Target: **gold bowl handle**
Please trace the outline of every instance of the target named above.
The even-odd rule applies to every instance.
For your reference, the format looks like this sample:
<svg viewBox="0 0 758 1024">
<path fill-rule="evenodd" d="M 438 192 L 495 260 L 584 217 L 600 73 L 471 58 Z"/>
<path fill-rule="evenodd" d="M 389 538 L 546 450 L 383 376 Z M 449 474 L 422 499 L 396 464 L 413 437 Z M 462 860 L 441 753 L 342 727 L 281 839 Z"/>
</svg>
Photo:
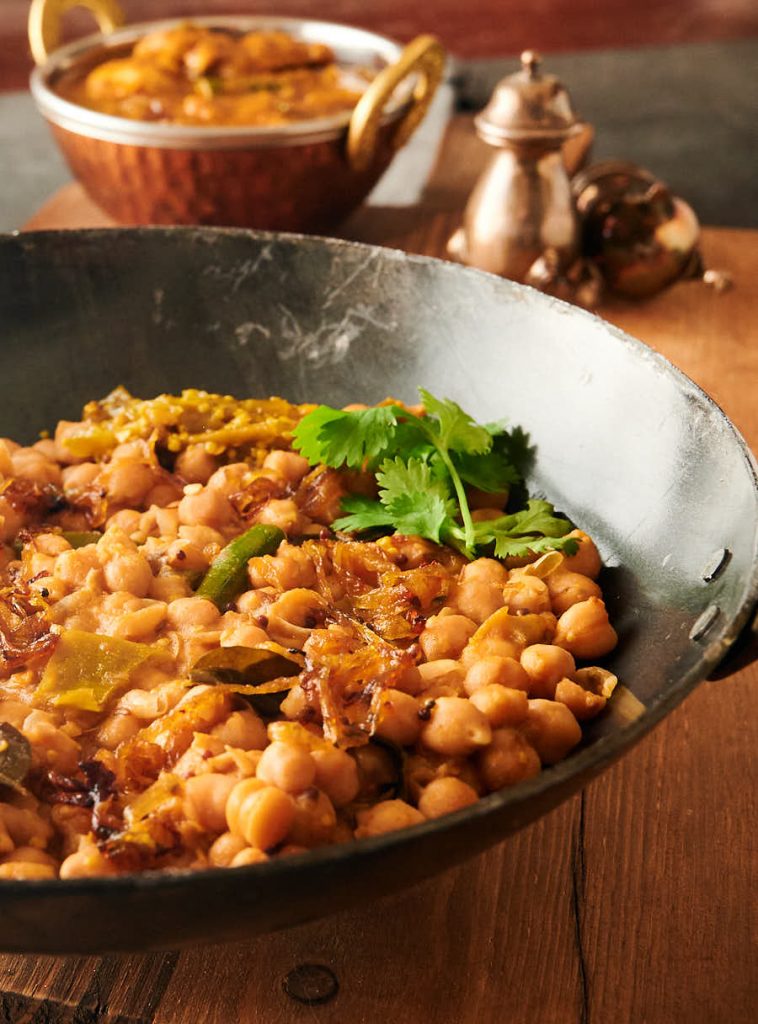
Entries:
<svg viewBox="0 0 758 1024">
<path fill-rule="evenodd" d="M 351 117 L 347 141 L 347 153 L 350 164 L 356 171 L 364 171 L 371 163 L 374 156 L 378 130 L 385 106 L 400 83 L 409 76 L 416 75 L 418 80 L 413 91 L 411 108 L 398 125 L 392 138 L 392 146 L 397 149 L 407 142 L 424 117 L 442 78 L 445 61 L 445 52 L 438 40 L 429 34 L 417 37 L 405 47 L 397 62 L 383 69 L 370 84 L 357 104 Z"/>
<path fill-rule="evenodd" d="M 124 24 L 125 18 L 116 0 L 32 0 L 28 22 L 28 35 L 32 54 L 37 65 L 44 64 L 52 51 L 56 49 L 60 42 L 60 23 L 62 15 L 69 10 L 79 7 L 85 8 L 93 14 L 102 33 L 109 33 Z"/>
</svg>

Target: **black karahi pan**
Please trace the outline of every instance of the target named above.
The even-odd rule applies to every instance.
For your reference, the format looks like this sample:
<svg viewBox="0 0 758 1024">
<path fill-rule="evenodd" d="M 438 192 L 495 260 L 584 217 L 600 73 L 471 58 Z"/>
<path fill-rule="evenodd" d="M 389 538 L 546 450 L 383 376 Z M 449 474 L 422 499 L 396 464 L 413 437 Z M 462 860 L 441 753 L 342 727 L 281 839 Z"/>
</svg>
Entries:
<svg viewBox="0 0 758 1024">
<path fill-rule="evenodd" d="M 539 449 L 530 489 L 546 496 L 595 537 L 607 565 L 601 582 L 621 643 L 607 663 L 633 695 L 594 723 L 578 752 L 528 782 L 489 796 L 462 812 L 398 833 L 241 869 L 52 882 L 0 882 L 0 949 L 68 953 L 155 949 L 242 938 L 312 919 L 406 886 L 473 855 L 556 807 L 626 751 L 717 667 L 754 613 L 758 586 L 758 494 L 755 462 L 737 431 L 709 398 L 661 356 L 595 317 L 507 281 L 438 261 L 340 241 L 203 229 L 141 229 L 28 234 L 0 239 L 0 434 L 29 442 L 61 417 L 76 418 L 85 402 L 121 384 L 144 397 L 192 386 L 244 396 L 278 394 L 295 401 L 374 402 L 389 394 L 413 402 L 417 383 L 458 401 L 483 421 L 505 418 L 528 429 Z"/>
</svg>

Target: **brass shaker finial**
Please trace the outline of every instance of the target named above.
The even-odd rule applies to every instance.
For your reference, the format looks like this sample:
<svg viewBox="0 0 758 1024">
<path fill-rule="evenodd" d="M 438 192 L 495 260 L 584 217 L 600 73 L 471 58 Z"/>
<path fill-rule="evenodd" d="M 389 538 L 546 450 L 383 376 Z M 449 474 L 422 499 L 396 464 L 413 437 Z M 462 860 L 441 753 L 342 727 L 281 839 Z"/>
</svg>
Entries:
<svg viewBox="0 0 758 1024">
<path fill-rule="evenodd" d="M 531 50 L 524 50 L 520 56 L 523 70 L 528 73 L 530 78 L 535 78 L 539 72 L 539 68 L 542 60 L 541 56 L 537 51 Z"/>
</svg>

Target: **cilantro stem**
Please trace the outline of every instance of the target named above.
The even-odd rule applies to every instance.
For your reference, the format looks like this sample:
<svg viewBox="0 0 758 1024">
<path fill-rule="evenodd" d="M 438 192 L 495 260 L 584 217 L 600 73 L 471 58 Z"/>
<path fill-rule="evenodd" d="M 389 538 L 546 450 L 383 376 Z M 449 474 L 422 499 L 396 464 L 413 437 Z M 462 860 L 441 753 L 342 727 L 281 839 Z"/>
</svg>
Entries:
<svg viewBox="0 0 758 1024">
<path fill-rule="evenodd" d="M 466 558 L 471 559 L 473 556 L 471 549 L 465 543 L 463 530 L 456 526 L 451 527 L 446 527 L 442 529 L 440 535 L 443 542 L 449 546 L 454 548 Z"/>
<path fill-rule="evenodd" d="M 437 451 L 448 472 L 454 488 L 460 509 L 464 533 L 465 548 L 458 543 L 453 544 L 467 557 L 472 559 L 476 540 L 475 529 L 462 480 L 450 456 L 447 444 L 442 441 L 436 431 L 421 418 L 414 415 L 413 419 Z"/>
<path fill-rule="evenodd" d="M 450 457 L 447 449 L 439 444 L 436 439 L 432 438 L 435 447 L 447 469 L 454 487 L 460 508 L 468 557 L 471 557 L 476 541 L 475 530 L 463 483 Z"/>
</svg>

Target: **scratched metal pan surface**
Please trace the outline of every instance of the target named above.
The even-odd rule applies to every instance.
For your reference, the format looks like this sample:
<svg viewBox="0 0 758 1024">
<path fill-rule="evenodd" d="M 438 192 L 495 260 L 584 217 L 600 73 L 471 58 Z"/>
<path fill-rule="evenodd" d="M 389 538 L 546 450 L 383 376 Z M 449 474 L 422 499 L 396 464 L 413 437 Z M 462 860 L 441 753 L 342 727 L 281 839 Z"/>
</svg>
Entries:
<svg viewBox="0 0 758 1024">
<path fill-rule="evenodd" d="M 608 663 L 640 703 L 630 720 L 613 711 L 594 723 L 580 750 L 525 784 L 489 796 L 467 810 L 402 832 L 237 870 L 48 882 L 0 882 L 0 947 L 7 950 L 67 953 L 167 948 L 243 937 L 300 923 L 406 886 L 472 856 L 557 806 L 630 748 L 716 667 L 755 608 L 758 583 L 756 465 L 740 436 L 714 402 L 664 359 L 594 316 L 500 279 L 434 260 L 339 241 L 206 229 L 139 229 L 31 234 L 0 239 L 0 434 L 29 441 L 60 417 L 75 418 L 85 402 L 122 383 L 141 397 L 191 386 L 243 396 L 278 394 L 295 401 L 374 402 L 389 394 L 413 402 L 417 383 L 458 401 L 483 421 L 506 418 L 527 428 L 539 449 L 530 489 L 548 497 L 596 538 L 607 567 L 601 582 L 621 641 Z"/>
</svg>

